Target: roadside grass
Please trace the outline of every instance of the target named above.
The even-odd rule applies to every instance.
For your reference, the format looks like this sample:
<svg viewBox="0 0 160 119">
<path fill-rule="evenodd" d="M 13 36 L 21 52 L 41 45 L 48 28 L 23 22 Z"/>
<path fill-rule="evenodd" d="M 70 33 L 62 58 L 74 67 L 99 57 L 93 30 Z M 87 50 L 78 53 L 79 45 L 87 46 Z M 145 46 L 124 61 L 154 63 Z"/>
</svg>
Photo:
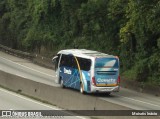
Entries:
<svg viewBox="0 0 160 119">
<path fill-rule="evenodd" d="M 129 80 L 135 80 L 137 76 L 136 71 L 133 69 L 129 69 L 131 70 L 128 70 L 122 73 L 122 76 Z"/>
</svg>

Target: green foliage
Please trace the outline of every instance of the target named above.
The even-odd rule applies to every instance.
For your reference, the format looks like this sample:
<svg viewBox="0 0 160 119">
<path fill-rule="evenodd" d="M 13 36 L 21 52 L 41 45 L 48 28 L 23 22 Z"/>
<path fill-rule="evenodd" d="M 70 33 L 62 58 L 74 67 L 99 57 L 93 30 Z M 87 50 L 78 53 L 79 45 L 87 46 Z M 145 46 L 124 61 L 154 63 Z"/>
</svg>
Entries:
<svg viewBox="0 0 160 119">
<path fill-rule="evenodd" d="M 160 71 L 159 61 L 160 43 L 160 1 L 158 0 L 151 1 L 147 0 L 109 0 L 111 1 L 105 0 L 15 0 L 0 0 L 0 43 L 11 47 L 17 49 L 44 54 L 51 54 L 61 49 L 71 48 L 76 47 L 90 49 L 101 51 L 110 54 L 117 55 L 120 57 L 121 65 L 121 70 L 126 77 L 140 81 L 146 81 L 153 82 L 160 81 L 159 77 Z"/>
<path fill-rule="evenodd" d="M 135 64 L 132 68 L 124 72 L 123 73 L 124 76 L 129 78 L 132 79 L 136 79 L 137 81 L 144 82 L 149 82 L 153 84 L 160 84 L 160 59 L 159 60 L 160 53 L 156 52 L 158 53 L 153 54 L 151 57 L 141 60 L 140 60 L 137 62 Z"/>
</svg>

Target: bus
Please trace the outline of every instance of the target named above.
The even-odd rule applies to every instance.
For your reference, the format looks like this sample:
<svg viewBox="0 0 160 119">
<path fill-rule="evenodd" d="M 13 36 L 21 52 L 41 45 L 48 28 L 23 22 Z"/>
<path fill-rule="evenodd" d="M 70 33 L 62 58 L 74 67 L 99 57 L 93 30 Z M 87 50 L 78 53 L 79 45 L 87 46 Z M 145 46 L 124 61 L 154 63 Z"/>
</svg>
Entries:
<svg viewBox="0 0 160 119">
<path fill-rule="evenodd" d="M 83 49 L 65 49 L 67 50 L 63 50 L 59 51 L 55 57 L 53 57 L 52 61 L 54 62 L 55 66 L 56 78 L 56 82 L 59 83 L 62 88 L 67 87 L 73 88 L 79 90 L 81 94 L 82 93 L 98 93 L 103 92 L 107 94 L 109 94 L 112 92 L 118 92 L 119 90 L 120 84 L 119 65 L 119 58 L 116 56 L 110 55 L 96 51 L 89 50 Z"/>
</svg>

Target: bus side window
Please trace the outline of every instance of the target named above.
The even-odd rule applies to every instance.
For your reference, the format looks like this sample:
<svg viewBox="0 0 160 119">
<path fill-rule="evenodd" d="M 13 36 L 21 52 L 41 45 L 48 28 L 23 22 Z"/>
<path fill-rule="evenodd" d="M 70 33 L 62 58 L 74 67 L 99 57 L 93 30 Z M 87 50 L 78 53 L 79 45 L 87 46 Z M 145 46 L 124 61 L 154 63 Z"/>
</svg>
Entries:
<svg viewBox="0 0 160 119">
<path fill-rule="evenodd" d="M 60 61 L 60 66 L 71 67 L 71 63 L 72 65 L 71 61 L 70 56 L 66 55 L 62 55 L 61 62 Z"/>
<path fill-rule="evenodd" d="M 90 70 L 91 66 L 91 60 L 90 59 L 86 59 L 85 62 L 85 70 L 88 71 Z"/>
<path fill-rule="evenodd" d="M 62 55 L 62 57 L 60 63 L 60 67 L 65 66 L 65 55 Z"/>
<path fill-rule="evenodd" d="M 71 62 L 72 68 L 77 69 L 78 69 L 77 63 L 75 57 L 72 56 L 71 58 Z"/>
<path fill-rule="evenodd" d="M 67 67 L 72 67 L 72 57 L 73 56 L 67 55 L 66 60 L 67 58 Z"/>
<path fill-rule="evenodd" d="M 90 70 L 91 64 L 91 60 L 82 58 L 78 58 L 78 60 L 81 70 L 88 71 Z"/>
</svg>

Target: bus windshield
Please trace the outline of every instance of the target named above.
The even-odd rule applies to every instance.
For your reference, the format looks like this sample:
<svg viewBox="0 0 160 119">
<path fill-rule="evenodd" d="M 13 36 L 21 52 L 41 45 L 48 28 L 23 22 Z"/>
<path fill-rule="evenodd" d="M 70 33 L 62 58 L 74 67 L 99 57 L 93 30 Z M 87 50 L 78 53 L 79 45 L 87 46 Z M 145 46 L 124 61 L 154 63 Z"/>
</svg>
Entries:
<svg viewBox="0 0 160 119">
<path fill-rule="evenodd" d="M 118 59 L 116 58 L 98 58 L 96 59 L 95 68 L 118 68 L 119 66 Z"/>
</svg>

